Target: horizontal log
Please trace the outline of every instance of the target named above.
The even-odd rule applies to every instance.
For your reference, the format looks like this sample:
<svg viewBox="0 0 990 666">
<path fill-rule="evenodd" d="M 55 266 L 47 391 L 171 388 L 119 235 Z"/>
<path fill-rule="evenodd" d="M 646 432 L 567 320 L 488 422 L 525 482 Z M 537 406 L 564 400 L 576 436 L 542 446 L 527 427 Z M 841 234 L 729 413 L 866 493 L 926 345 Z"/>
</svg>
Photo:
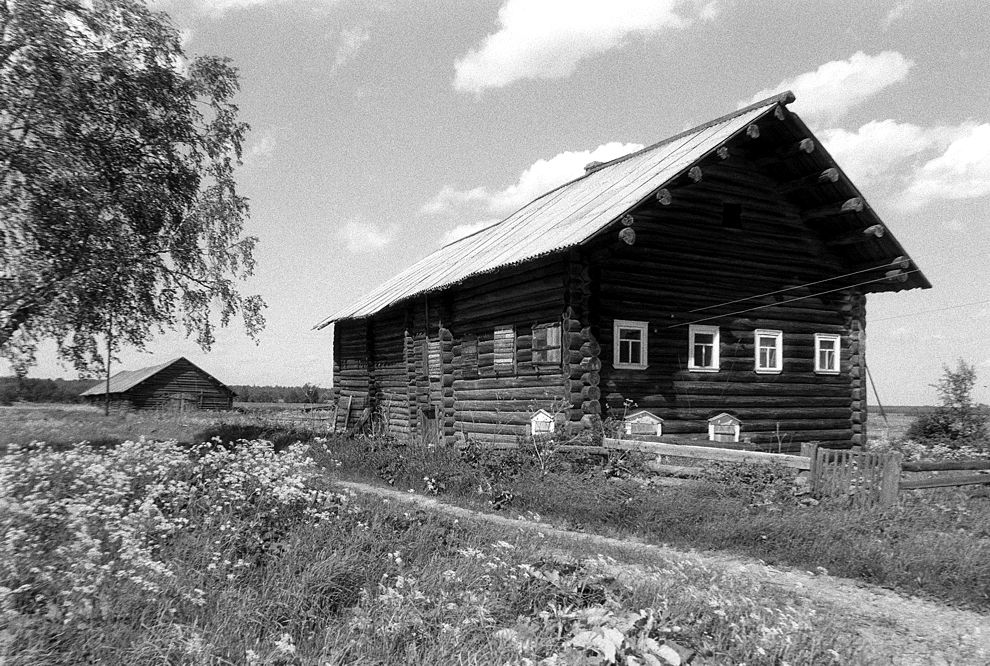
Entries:
<svg viewBox="0 0 990 666">
<path fill-rule="evenodd" d="M 563 397 L 562 387 L 549 387 L 547 388 L 516 388 L 494 389 L 456 390 L 454 394 L 457 401 L 467 400 L 495 402 L 516 400 L 539 401 L 553 400 L 559 397 Z"/>
<path fill-rule="evenodd" d="M 586 414 L 590 414 L 594 415 L 601 414 L 601 406 L 599 400 L 595 399 L 587 399 L 581 404 L 582 411 Z"/>
<path fill-rule="evenodd" d="M 965 460 L 943 461 L 922 461 L 902 463 L 902 471 L 913 472 L 944 471 L 979 470 L 990 470 L 990 460 Z"/>
<path fill-rule="evenodd" d="M 455 432 L 462 432 L 468 434 L 498 434 L 507 436 L 507 438 L 518 437 L 525 437 L 529 436 L 529 425 L 507 424 L 498 424 L 474 422 L 469 422 L 457 420 L 454 427 Z"/>
<path fill-rule="evenodd" d="M 840 171 L 836 168 L 832 167 L 819 172 L 797 178 L 782 184 L 777 191 L 781 194 L 786 195 L 802 189 L 813 188 L 825 184 L 834 184 L 838 182 L 840 178 Z"/>
<path fill-rule="evenodd" d="M 694 459 L 746 463 L 780 464 L 784 466 L 802 470 L 810 470 L 811 458 L 782 454 L 765 453 L 708 447 L 693 446 L 608 438 L 602 440 L 607 448 L 648 453 Z"/>
<path fill-rule="evenodd" d="M 960 475 L 949 477 L 935 477 L 928 479 L 923 479 L 907 481 L 901 481 L 899 485 L 899 489 L 906 490 L 927 489 L 932 488 L 990 484 L 990 474 L 973 474 L 971 475 Z"/>
</svg>

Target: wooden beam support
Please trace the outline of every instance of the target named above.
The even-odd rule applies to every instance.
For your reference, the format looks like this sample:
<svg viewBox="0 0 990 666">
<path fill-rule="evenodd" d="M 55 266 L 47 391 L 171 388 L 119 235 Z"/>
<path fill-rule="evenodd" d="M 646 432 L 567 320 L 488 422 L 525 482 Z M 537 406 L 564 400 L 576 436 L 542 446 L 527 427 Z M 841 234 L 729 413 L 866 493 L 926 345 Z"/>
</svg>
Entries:
<svg viewBox="0 0 990 666">
<path fill-rule="evenodd" d="M 672 202 L 672 196 L 670 190 L 665 188 L 661 188 L 656 192 L 655 196 L 658 203 L 663 206 L 669 206 Z"/>
<path fill-rule="evenodd" d="M 862 199 L 858 197 L 854 197 L 844 201 L 839 204 L 830 204 L 818 208 L 802 210 L 802 218 L 806 221 L 853 213 L 859 213 L 863 211 L 864 207 L 864 203 Z"/>
<path fill-rule="evenodd" d="M 821 171 L 797 178 L 793 180 L 782 183 L 778 189 L 779 193 L 786 195 L 802 189 L 817 187 L 817 186 L 837 183 L 840 179 L 840 173 L 838 169 L 833 167 Z"/>
<path fill-rule="evenodd" d="M 805 156 L 814 152 L 816 148 L 814 140 L 810 138 L 804 138 L 797 142 L 778 148 L 771 153 L 760 158 L 754 160 L 756 165 L 762 167 L 788 160 L 794 157 Z"/>
<path fill-rule="evenodd" d="M 851 245 L 883 237 L 886 231 L 885 227 L 881 224 L 875 224 L 863 229 L 844 234 L 832 239 L 825 241 L 828 246 L 838 246 Z"/>
</svg>

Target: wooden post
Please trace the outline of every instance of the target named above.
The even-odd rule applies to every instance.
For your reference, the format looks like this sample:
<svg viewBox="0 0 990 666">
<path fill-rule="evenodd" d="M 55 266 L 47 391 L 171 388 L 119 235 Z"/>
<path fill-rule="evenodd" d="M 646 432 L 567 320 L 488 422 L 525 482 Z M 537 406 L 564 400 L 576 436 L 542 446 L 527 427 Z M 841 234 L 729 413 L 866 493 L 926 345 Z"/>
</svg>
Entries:
<svg viewBox="0 0 990 666">
<path fill-rule="evenodd" d="M 881 486 L 879 495 L 879 499 L 881 506 L 886 507 L 893 506 L 897 501 L 901 475 L 902 454 L 897 451 L 892 451 L 884 455 L 881 473 Z"/>
</svg>

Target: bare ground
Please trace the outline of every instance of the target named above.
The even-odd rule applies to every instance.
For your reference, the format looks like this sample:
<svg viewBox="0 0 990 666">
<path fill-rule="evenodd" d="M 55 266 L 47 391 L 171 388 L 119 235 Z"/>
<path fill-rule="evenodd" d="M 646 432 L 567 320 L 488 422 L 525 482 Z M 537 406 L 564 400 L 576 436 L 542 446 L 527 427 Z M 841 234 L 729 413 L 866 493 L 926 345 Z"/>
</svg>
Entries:
<svg viewBox="0 0 990 666">
<path fill-rule="evenodd" d="M 626 555 L 627 562 L 638 559 L 693 560 L 731 575 L 744 576 L 804 598 L 824 602 L 859 625 L 859 635 L 870 653 L 862 655 L 864 663 L 902 666 L 929 665 L 964 665 L 985 666 L 990 663 L 990 616 L 955 608 L 929 600 L 908 596 L 853 580 L 769 566 L 758 560 L 719 553 L 688 551 L 554 528 L 546 524 L 489 514 L 443 503 L 429 497 L 358 483 L 341 481 L 339 485 L 361 492 L 466 519 L 489 522 L 511 528 L 530 530 L 566 541 L 589 543 Z M 642 572 L 636 564 L 616 565 L 616 575 L 633 579 Z"/>
</svg>

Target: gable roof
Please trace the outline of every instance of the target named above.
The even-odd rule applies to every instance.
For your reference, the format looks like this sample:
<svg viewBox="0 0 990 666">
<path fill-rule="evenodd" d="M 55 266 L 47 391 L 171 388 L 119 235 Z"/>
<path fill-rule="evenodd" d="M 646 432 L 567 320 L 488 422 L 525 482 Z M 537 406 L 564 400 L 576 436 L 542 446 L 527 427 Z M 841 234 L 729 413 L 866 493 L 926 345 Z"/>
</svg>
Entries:
<svg viewBox="0 0 990 666">
<path fill-rule="evenodd" d="M 468 278 L 580 245 L 621 217 L 762 117 L 793 101 L 795 96 L 788 91 L 716 119 L 633 153 L 596 166 L 580 177 L 543 194 L 502 221 L 448 244 L 401 272 L 355 302 L 335 312 L 313 328 L 321 329 L 336 321 L 365 318 L 410 297 L 439 290 L 459 283 Z M 886 240 L 894 254 L 904 254 L 899 244 L 888 235 Z M 918 286 L 930 286 L 919 272 Z M 863 211 L 875 218 L 870 208 Z"/>
<path fill-rule="evenodd" d="M 220 381 L 183 357 L 179 357 L 161 364 L 131 371 L 121 371 L 111 376 L 109 383 L 109 393 L 123 393 L 151 378 L 166 369 L 179 362 L 187 363 L 221 387 L 230 390 Z M 79 395 L 83 396 L 106 395 L 106 382 L 102 382 L 88 389 Z"/>
</svg>

